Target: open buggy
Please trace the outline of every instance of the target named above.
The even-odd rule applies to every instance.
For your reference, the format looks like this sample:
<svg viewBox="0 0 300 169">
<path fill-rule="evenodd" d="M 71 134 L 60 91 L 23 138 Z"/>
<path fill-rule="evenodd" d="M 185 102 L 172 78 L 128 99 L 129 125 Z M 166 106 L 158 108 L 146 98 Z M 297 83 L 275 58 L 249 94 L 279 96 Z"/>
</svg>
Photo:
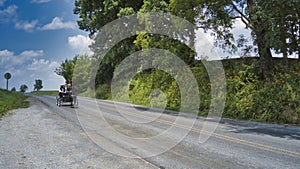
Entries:
<svg viewBox="0 0 300 169">
<path fill-rule="evenodd" d="M 68 94 L 64 94 L 66 95 L 58 96 L 56 98 L 56 105 L 60 107 L 61 106 L 65 103 L 69 103 L 72 107 L 77 107 L 78 105 L 78 100 L 76 95 Z"/>
</svg>

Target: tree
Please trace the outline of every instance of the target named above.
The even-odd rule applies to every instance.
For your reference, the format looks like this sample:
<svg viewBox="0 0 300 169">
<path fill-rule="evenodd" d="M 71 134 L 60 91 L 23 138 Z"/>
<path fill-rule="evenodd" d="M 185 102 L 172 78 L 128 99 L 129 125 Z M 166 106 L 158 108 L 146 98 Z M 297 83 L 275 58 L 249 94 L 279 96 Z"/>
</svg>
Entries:
<svg viewBox="0 0 300 169">
<path fill-rule="evenodd" d="M 90 32 L 91 36 L 95 34 L 101 27 L 110 22 L 118 18 L 118 17 L 127 15 L 135 13 L 140 9 L 143 4 L 143 0 L 126 0 L 128 1 L 120 0 L 88 0 L 90 1 L 84 0 L 76 0 L 75 2 L 75 6 L 73 12 L 81 18 L 77 23 L 78 23 L 80 29 Z"/>
<path fill-rule="evenodd" d="M 94 35 L 98 30 L 106 24 L 120 17 L 131 14 L 137 13 L 143 4 L 143 0 L 121 1 L 123 0 L 92 0 L 88 1 L 82 0 L 76 0 L 75 3 L 74 13 L 80 16 L 78 23 L 80 29 L 90 32 L 90 36 L 95 38 L 96 42 L 90 46 L 93 51 L 94 51 L 95 55 L 94 57 L 98 58 L 100 53 L 105 50 L 105 44 L 101 43 L 102 38 L 96 38 Z M 134 43 L 135 37 L 131 37 L 124 40 L 114 46 L 105 56 L 102 60 L 99 68 L 97 72 L 96 81 L 96 85 L 105 84 L 110 84 L 113 74 L 114 68 L 127 56 L 138 50 Z"/>
<path fill-rule="evenodd" d="M 238 18 L 245 24 L 245 28 L 250 29 L 254 40 L 254 45 L 257 45 L 258 54 L 260 57 L 262 73 L 264 78 L 271 78 L 273 71 L 273 67 L 271 49 L 274 49 L 278 52 L 286 54 L 286 50 L 291 52 L 300 49 L 293 44 L 299 44 L 299 11 L 300 1 L 296 0 L 287 0 L 283 4 L 281 0 L 272 0 L 268 1 L 262 0 L 215 0 L 211 1 L 201 0 L 196 0 L 197 2 L 193 0 L 171 0 L 171 10 L 175 13 L 184 16 L 188 15 L 192 10 L 196 11 L 198 14 L 195 18 L 195 22 L 198 26 L 207 30 L 212 30 L 220 46 L 231 49 L 232 51 L 236 50 L 232 33 L 229 31 L 233 28 L 233 24 Z M 184 5 L 193 4 L 189 7 L 190 10 L 182 10 Z M 284 42 L 289 37 L 292 45 L 288 45 Z"/>
<path fill-rule="evenodd" d="M 24 91 L 25 93 L 28 88 L 27 85 L 24 84 L 20 86 L 20 91 L 24 93 Z"/>
<path fill-rule="evenodd" d="M 14 86 L 11 90 L 12 92 L 16 92 L 16 88 Z"/>
<path fill-rule="evenodd" d="M 91 57 L 87 55 L 78 55 L 73 58 L 74 59 L 66 60 L 60 64 L 59 68 L 56 68 L 55 73 L 57 73 L 57 75 L 63 76 L 68 84 L 69 82 L 73 84 L 73 92 L 75 92 L 78 94 L 80 94 L 87 90 L 91 88 L 90 83 L 91 85 L 92 79 L 90 73 L 93 69 L 93 63 L 95 62 L 95 58 Z M 75 84 L 72 83 L 75 82 Z"/>
<path fill-rule="evenodd" d="M 43 88 L 42 81 L 43 80 L 37 79 L 39 80 L 35 80 L 34 89 L 34 90 L 38 91 Z"/>
<path fill-rule="evenodd" d="M 65 61 L 63 61 L 59 67 L 60 68 L 56 68 L 55 71 L 56 74 L 62 76 L 66 81 L 66 83 L 71 82 L 73 74 L 74 68 L 78 57 L 79 57 L 78 55 L 76 56 L 72 59 L 68 60 L 69 59 L 65 59 Z"/>
<path fill-rule="evenodd" d="M 90 96 L 92 95 L 90 92 L 92 87 L 94 87 L 90 84 L 93 84 L 92 77 L 90 72 L 94 71 L 95 70 L 94 67 L 95 58 L 90 57 L 87 55 L 77 56 L 76 67 L 74 64 L 74 69 L 72 77 L 74 78 L 72 80 L 71 78 L 73 85 L 73 92 L 75 92 L 79 95 L 84 93 L 86 96 Z"/>
<path fill-rule="evenodd" d="M 271 2 L 266 4 L 265 11 L 270 17 L 272 25 L 272 31 L 267 33 L 270 45 L 274 49 L 276 53 L 282 53 L 287 67 L 288 65 L 288 56 L 295 52 L 300 52 L 298 44 L 300 43 L 300 30 L 299 9 L 297 5 L 300 5 L 298 1 L 286 1 L 283 3 L 279 0 L 269 0 Z"/>
<path fill-rule="evenodd" d="M 74 13 L 80 16 L 80 20 L 78 22 L 80 29 L 90 32 L 90 36 L 93 36 L 101 27 L 110 22 L 123 16 L 138 13 L 141 15 L 145 12 L 157 12 L 161 11 L 168 12 L 168 1 L 140 0 L 127 1 L 115 0 L 92 0 L 88 1 L 80 0 L 76 0 L 75 4 Z M 96 78 L 96 85 L 103 84 L 109 84 L 113 76 L 113 72 L 116 66 L 126 57 L 133 53 L 142 49 L 154 47 L 159 48 L 168 49 L 182 57 L 188 64 L 192 64 L 194 55 L 188 47 L 180 44 L 180 42 L 168 37 L 158 35 L 154 35 L 139 33 L 139 35 L 130 37 L 121 41 L 112 48 L 102 59 L 101 64 L 98 70 Z M 107 39 L 100 38 L 94 35 L 95 43 L 91 45 L 91 49 L 95 52 L 95 57 L 99 57 L 107 47 L 106 43 Z M 116 36 L 116 35 L 106 31 L 108 39 L 111 35 Z M 189 36 L 181 35 L 181 39 L 184 39 Z M 143 45 L 148 41 L 152 43 L 148 45 Z M 188 38 L 192 40 L 192 37 Z"/>
<path fill-rule="evenodd" d="M 272 0 L 268 1 L 264 0 L 214 0 L 210 1 L 204 0 L 166 0 L 162 1 L 150 0 L 135 0 L 131 1 L 111 0 L 76 0 L 75 3 L 74 13 L 79 15 L 81 19 L 78 22 L 80 29 L 90 32 L 91 36 L 107 23 L 125 15 L 136 13 L 142 14 L 151 11 L 162 11 L 166 13 L 171 13 L 186 19 L 204 30 L 211 30 L 216 40 L 217 45 L 231 52 L 236 52 L 238 47 L 235 43 L 234 37 L 231 31 L 236 20 L 240 19 L 251 32 L 255 47 L 253 51 L 257 51 L 257 55 L 260 57 L 261 69 L 263 78 L 272 78 L 273 70 L 274 67 L 271 50 L 272 49 L 279 53 L 283 53 L 285 57 L 290 53 L 298 51 L 299 55 L 299 12 L 300 0 L 289 0 L 285 1 L 283 6 L 281 0 Z M 146 47 L 156 47 L 173 46 L 175 50 L 177 47 L 171 39 L 167 39 L 161 36 L 153 35 L 144 35 L 142 31 L 137 37 L 132 37 L 128 42 L 119 46 L 127 46 L 122 49 L 134 49 L 131 42 L 135 42 L 139 49 Z M 114 62 L 114 64 L 119 63 L 115 60 L 121 60 L 128 51 L 128 50 L 117 49 L 109 56 L 109 60 Z M 194 30 L 188 30 L 182 33 L 188 35 L 190 42 L 193 42 Z M 184 52 L 186 56 L 184 57 L 186 62 L 192 65 L 191 52 Z M 93 48 L 96 54 L 104 48 L 97 48 L 97 41 Z M 145 43 L 146 42 L 153 42 L 153 44 Z M 162 40 L 162 43 L 155 43 Z M 238 42 L 246 42 L 241 40 Z"/>
</svg>

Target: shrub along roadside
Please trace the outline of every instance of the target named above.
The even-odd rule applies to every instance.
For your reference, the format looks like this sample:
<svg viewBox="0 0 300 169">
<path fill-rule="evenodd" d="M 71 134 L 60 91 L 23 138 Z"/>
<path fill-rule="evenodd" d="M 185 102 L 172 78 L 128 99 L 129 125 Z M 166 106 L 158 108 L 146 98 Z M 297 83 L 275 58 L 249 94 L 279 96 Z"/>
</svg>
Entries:
<svg viewBox="0 0 300 169">
<path fill-rule="evenodd" d="M 272 123 L 283 124 L 291 124 L 300 125 L 300 90 L 299 86 L 300 78 L 300 71 L 299 62 L 296 60 L 290 60 L 290 64 L 288 68 L 284 67 L 283 60 L 276 59 L 276 68 L 274 76 L 272 80 L 262 80 L 258 71 L 259 64 L 257 61 L 249 62 L 249 58 L 242 61 L 238 68 L 234 69 L 226 69 L 227 74 L 227 99 L 224 117 Z"/>
<path fill-rule="evenodd" d="M 296 60 L 290 59 L 288 68 L 283 59 L 274 58 L 275 68 L 273 80 L 262 80 L 259 66 L 259 62 L 257 58 L 243 58 L 241 59 L 230 59 L 222 61 L 226 73 L 227 85 L 227 92 L 225 109 L 222 117 L 245 120 L 265 122 L 269 123 L 286 124 L 300 125 L 300 90 L 299 86 L 300 80 L 300 63 Z M 165 103 L 165 109 L 180 110 L 180 94 L 178 86 L 175 80 L 166 73 L 158 70 L 152 70 L 139 73 L 135 76 L 124 90 L 129 90 L 129 96 L 132 103 L 148 106 L 152 104 L 150 100 L 160 103 Z M 207 115 L 211 104 L 211 95 L 210 82 L 205 68 L 200 62 L 191 68 L 198 83 L 200 97 L 199 110 L 199 115 Z M 110 99 L 110 92 L 109 85 L 97 89 L 97 97 L 104 99 Z M 158 108 L 163 105 L 157 104 Z M 167 102 L 162 102 L 163 98 Z M 190 81 L 186 79 L 187 84 Z"/>
<path fill-rule="evenodd" d="M 0 90 L 0 117 L 1 117 L 8 111 L 14 109 L 21 108 L 25 108 L 29 107 L 29 102 L 25 100 L 28 98 L 22 93 L 16 92 L 12 92 L 1 89 Z"/>
</svg>

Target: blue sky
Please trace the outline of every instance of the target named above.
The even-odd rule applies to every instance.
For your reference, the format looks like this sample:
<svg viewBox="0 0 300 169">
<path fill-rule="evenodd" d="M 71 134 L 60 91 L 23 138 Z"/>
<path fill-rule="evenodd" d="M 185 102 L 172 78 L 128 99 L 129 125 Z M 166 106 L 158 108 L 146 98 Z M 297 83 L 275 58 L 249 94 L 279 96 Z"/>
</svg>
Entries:
<svg viewBox="0 0 300 169">
<path fill-rule="evenodd" d="M 3 75 L 7 72 L 11 73 L 12 77 L 9 81 L 9 89 L 15 87 L 18 91 L 22 84 L 26 84 L 29 88 L 28 92 L 32 90 L 36 79 L 41 79 L 43 82 L 44 89 L 57 89 L 60 83 L 64 83 L 64 79 L 54 73 L 55 68 L 59 67 L 60 63 L 66 59 L 70 59 L 78 54 L 91 53 L 88 46 L 92 41 L 88 37 L 88 33 L 79 29 L 76 22 L 79 18 L 73 12 L 74 0 L 0 0 L 0 30 L 1 34 L 0 41 L 0 88 L 5 88 L 6 82 Z"/>
</svg>

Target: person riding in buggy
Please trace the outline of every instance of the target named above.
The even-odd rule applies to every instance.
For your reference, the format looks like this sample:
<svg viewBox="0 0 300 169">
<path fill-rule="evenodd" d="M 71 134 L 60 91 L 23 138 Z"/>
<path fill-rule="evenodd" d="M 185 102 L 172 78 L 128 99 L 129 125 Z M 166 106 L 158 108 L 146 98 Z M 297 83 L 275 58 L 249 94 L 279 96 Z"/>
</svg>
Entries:
<svg viewBox="0 0 300 169">
<path fill-rule="evenodd" d="M 72 91 L 72 87 L 70 83 L 66 85 L 68 86 L 67 87 L 66 89 L 64 84 L 60 85 L 59 93 L 57 97 L 56 98 L 56 102 L 57 106 L 61 106 L 63 102 L 64 103 L 70 103 L 71 107 L 78 106 L 78 101 L 76 95 L 73 95 Z"/>
</svg>

